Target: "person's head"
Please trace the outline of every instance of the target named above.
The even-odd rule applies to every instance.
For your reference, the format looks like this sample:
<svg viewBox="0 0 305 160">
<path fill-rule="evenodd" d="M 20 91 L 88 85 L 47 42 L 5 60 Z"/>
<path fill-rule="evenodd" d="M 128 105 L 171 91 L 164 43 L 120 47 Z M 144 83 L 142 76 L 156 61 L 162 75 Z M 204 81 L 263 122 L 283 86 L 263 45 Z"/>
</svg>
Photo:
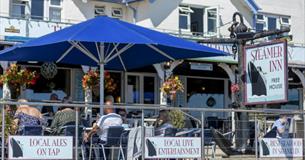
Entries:
<svg viewBox="0 0 305 160">
<path fill-rule="evenodd" d="M 50 95 L 50 100 L 59 100 L 57 94 L 53 93 Z"/>
<path fill-rule="evenodd" d="M 26 103 L 29 102 L 25 99 L 19 99 L 18 102 L 22 103 Z M 17 106 L 19 107 L 29 107 L 29 105 L 21 104 L 19 105 Z"/>
<path fill-rule="evenodd" d="M 165 122 L 169 121 L 169 117 L 168 112 L 167 110 L 160 110 L 159 115 L 159 119 L 163 120 L 163 122 Z"/>
<path fill-rule="evenodd" d="M 114 100 L 113 96 L 109 95 L 105 97 L 105 104 L 108 105 L 112 105 L 114 101 Z"/>
<path fill-rule="evenodd" d="M 68 96 L 66 97 L 64 97 L 62 101 L 62 103 L 71 103 L 71 102 Z M 69 109 L 67 108 L 72 109 L 73 109 L 73 107 L 65 106 L 63 106 L 58 109 L 60 110 Z"/>
<path fill-rule="evenodd" d="M 279 120 L 283 123 L 285 123 L 289 120 L 288 119 L 287 115 L 283 114 L 281 114 L 279 118 L 281 119 Z"/>
<path fill-rule="evenodd" d="M 104 110 L 104 114 L 106 114 L 104 115 L 109 114 L 114 112 L 114 109 L 109 107 L 105 107 Z"/>
</svg>

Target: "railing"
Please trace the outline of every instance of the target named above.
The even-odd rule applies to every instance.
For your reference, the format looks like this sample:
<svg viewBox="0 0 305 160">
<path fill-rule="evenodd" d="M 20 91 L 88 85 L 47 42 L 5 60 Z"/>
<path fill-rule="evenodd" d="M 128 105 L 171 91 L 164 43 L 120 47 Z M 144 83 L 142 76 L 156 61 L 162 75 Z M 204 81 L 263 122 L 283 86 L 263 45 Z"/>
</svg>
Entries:
<svg viewBox="0 0 305 160">
<path fill-rule="evenodd" d="M 267 117 L 278 116 L 279 114 L 294 115 L 302 118 L 293 118 L 298 127 L 292 129 L 293 137 L 302 138 L 303 140 L 305 135 L 304 133 L 304 110 L 285 110 L 267 109 L 269 110 L 261 109 L 256 110 L 238 109 L 224 109 L 202 108 L 179 108 L 177 108 L 185 112 L 188 111 L 193 111 L 200 112 L 202 117 L 198 118 L 192 117 L 202 124 L 200 127 L 182 129 L 177 133 L 173 134 L 176 136 L 188 138 L 188 136 L 197 137 L 201 139 L 201 159 L 205 159 L 207 157 L 217 158 L 219 155 L 217 145 L 222 151 L 223 149 L 230 154 L 232 146 L 227 146 L 227 142 L 231 142 L 232 137 L 236 137 L 236 142 L 233 146 L 240 147 L 234 149 L 234 154 L 243 154 L 247 148 L 244 146 L 238 144 L 238 143 L 247 144 L 247 145 L 251 144 L 253 148 L 253 158 L 259 159 L 259 146 L 260 140 L 265 134 L 266 136 L 267 121 L 272 121 L 271 119 L 267 120 L 263 118 Z M 154 129 L 154 127 L 149 127 L 151 122 L 147 122 L 144 117 L 144 111 L 149 110 L 163 110 L 165 109 L 169 111 L 178 109 L 175 107 L 168 107 L 157 105 L 137 104 L 139 105 L 120 104 L 116 104 L 108 107 L 117 109 L 121 108 L 129 110 L 132 109 L 141 110 L 141 115 L 140 122 L 141 144 L 146 144 L 147 135 L 147 130 L 150 128 Z M 87 107 L 98 108 L 102 106 L 98 104 L 70 103 L 67 104 L 59 103 L 31 102 L 25 103 L 10 101 L 0 101 L 0 105 L 2 106 L 2 133 L 5 133 L 5 114 L 6 112 L 4 106 L 9 105 L 14 106 L 19 105 L 42 106 L 49 106 L 83 108 Z M 240 117 L 242 113 L 247 113 L 249 120 L 241 118 L 241 119 L 234 122 L 229 119 L 218 119 L 216 118 L 212 119 L 205 116 L 205 114 L 209 112 L 220 112 L 227 113 L 236 112 Z M 78 127 L 75 127 L 74 159 L 79 159 L 80 148 L 78 144 L 82 144 L 84 142 L 79 141 L 81 137 Z M 4 134 L 2 134 L 2 148 L 1 152 L 2 159 L 6 158 L 6 153 L 5 151 L 6 147 Z M 142 145 L 140 156 L 143 160 L 146 151 L 145 145 Z M 231 124 L 234 123 L 238 124 L 235 131 L 231 131 Z M 76 119 L 81 115 L 78 108 L 75 112 Z M 209 148 L 212 148 L 212 155 L 205 151 Z M 77 120 L 75 125 L 79 127 L 79 123 Z M 210 127 L 216 128 L 217 130 L 210 130 Z M 210 135 L 210 131 L 217 135 Z M 92 129 L 89 125 L 86 130 Z M 252 130 L 249 126 L 253 125 Z M 130 130 L 134 130 L 134 128 L 130 128 Z M 175 156 L 170 158 L 176 158 Z M 299 128 L 303 126 L 303 128 Z"/>
</svg>

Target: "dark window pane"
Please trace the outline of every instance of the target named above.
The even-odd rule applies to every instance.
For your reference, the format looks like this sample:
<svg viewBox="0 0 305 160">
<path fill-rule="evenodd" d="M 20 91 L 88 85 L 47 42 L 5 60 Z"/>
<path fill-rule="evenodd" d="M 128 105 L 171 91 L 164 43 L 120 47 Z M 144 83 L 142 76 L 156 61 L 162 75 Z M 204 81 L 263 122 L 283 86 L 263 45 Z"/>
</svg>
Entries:
<svg viewBox="0 0 305 160">
<path fill-rule="evenodd" d="M 256 23 L 256 31 L 263 31 L 264 29 L 264 24 L 260 23 Z"/>
<path fill-rule="evenodd" d="M 61 0 L 51 0 L 51 5 L 55 5 L 60 6 Z"/>
<path fill-rule="evenodd" d="M 188 16 L 182 15 L 180 15 L 179 18 L 179 28 L 182 29 L 188 29 Z"/>
<path fill-rule="evenodd" d="M 31 7 L 31 18 L 34 19 L 43 19 L 44 5 L 44 1 L 42 0 L 32 0 Z"/>
<path fill-rule="evenodd" d="M 262 15 L 257 15 L 257 19 L 262 20 L 264 19 L 264 16 Z"/>
<path fill-rule="evenodd" d="M 208 19 L 208 32 L 216 32 L 216 20 L 214 19 Z"/>
<path fill-rule="evenodd" d="M 275 30 L 276 28 L 276 18 L 269 17 L 268 20 L 268 30 Z"/>
</svg>

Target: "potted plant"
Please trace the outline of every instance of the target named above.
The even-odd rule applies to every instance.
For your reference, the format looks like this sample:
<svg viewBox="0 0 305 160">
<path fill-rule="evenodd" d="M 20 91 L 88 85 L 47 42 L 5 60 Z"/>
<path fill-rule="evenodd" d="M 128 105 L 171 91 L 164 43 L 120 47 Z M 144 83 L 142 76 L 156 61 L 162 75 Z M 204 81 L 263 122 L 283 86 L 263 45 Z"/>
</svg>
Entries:
<svg viewBox="0 0 305 160">
<path fill-rule="evenodd" d="M 185 124 L 185 117 L 184 115 L 180 109 L 174 109 L 176 110 L 171 110 L 169 113 L 169 114 L 171 121 L 172 125 L 176 128 L 180 129 L 184 128 Z"/>
<path fill-rule="evenodd" d="M 165 80 L 160 89 L 167 97 L 168 95 L 170 99 L 173 103 L 174 98 L 175 100 L 176 94 L 178 91 L 183 92 L 184 90 L 183 84 L 181 82 L 178 76 L 170 76 L 169 78 Z"/>
</svg>

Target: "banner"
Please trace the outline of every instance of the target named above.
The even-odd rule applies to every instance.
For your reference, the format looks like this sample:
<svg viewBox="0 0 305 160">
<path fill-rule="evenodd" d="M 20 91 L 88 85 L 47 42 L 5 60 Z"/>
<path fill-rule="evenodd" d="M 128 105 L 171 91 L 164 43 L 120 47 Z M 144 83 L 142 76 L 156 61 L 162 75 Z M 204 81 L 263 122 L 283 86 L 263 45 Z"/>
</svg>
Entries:
<svg viewBox="0 0 305 160">
<path fill-rule="evenodd" d="M 303 157 L 303 141 L 304 140 L 295 138 L 291 139 L 287 139 L 271 138 L 264 138 L 260 140 L 260 157 L 269 157 L 288 158 L 299 157 Z"/>
<path fill-rule="evenodd" d="M 145 158 L 200 158 L 201 156 L 201 138 L 181 137 L 148 137 L 146 138 L 145 139 Z"/>
<path fill-rule="evenodd" d="M 73 137 L 71 136 L 9 136 L 9 159 L 72 159 L 73 157 Z"/>
<path fill-rule="evenodd" d="M 252 46 L 246 46 L 244 49 L 244 67 L 243 67 L 245 79 L 245 104 L 248 105 L 263 104 L 276 103 L 287 102 L 287 80 L 288 82 L 287 73 L 287 46 L 286 41 L 273 41 L 275 42 L 261 44 Z"/>
</svg>

